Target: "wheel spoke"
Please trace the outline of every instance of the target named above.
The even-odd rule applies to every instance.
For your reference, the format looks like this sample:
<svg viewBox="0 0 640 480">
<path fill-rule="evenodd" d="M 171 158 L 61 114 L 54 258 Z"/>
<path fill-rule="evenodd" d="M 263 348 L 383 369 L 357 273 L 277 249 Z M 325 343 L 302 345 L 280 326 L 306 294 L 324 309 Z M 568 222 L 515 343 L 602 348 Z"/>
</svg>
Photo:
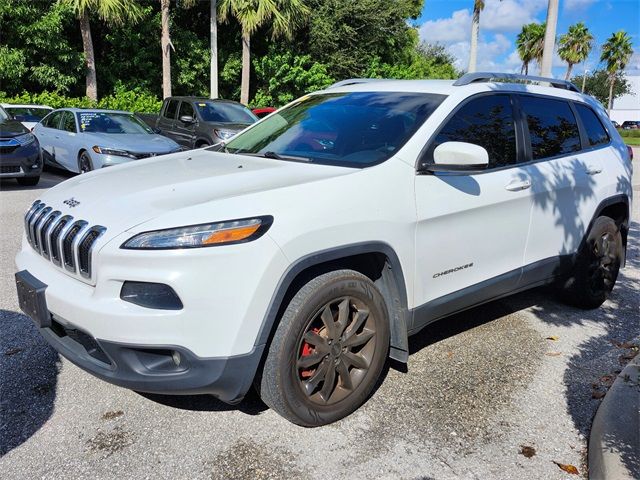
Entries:
<svg viewBox="0 0 640 480">
<path fill-rule="evenodd" d="M 342 387 L 349 390 L 353 390 L 353 385 L 347 364 L 343 361 L 340 361 L 336 368 L 339 375 Z"/>
<path fill-rule="evenodd" d="M 336 323 L 337 331 L 338 336 L 342 334 L 347 326 L 349 321 L 350 306 L 350 302 L 348 298 L 346 298 L 338 305 L 338 319 Z"/>
<path fill-rule="evenodd" d="M 314 347 L 318 352 L 323 353 L 328 353 L 329 348 L 326 342 L 326 339 L 317 333 L 312 331 L 308 331 L 303 337 L 304 341 L 305 341 Z"/>
<path fill-rule="evenodd" d="M 321 319 L 326 328 L 328 332 L 329 338 L 334 339 L 337 337 L 337 330 L 336 325 L 333 319 L 333 315 L 330 308 L 330 305 L 327 305 L 323 311 L 321 315 Z"/>
<path fill-rule="evenodd" d="M 360 334 L 358 335 L 353 335 L 348 338 L 342 345 L 345 347 L 353 347 L 363 345 L 367 343 L 376 333 L 370 330 L 366 329 Z"/>
<path fill-rule="evenodd" d="M 303 356 L 298 359 L 297 363 L 297 367 L 302 369 L 306 369 L 312 366 L 317 364 L 324 358 L 326 354 L 318 353 L 320 352 L 316 352 L 309 355 Z"/>
<path fill-rule="evenodd" d="M 333 392 L 334 388 L 336 372 L 334 365 L 329 365 L 326 374 L 324 378 L 324 383 L 320 391 L 320 395 L 325 402 L 328 402 L 330 397 Z"/>
<path fill-rule="evenodd" d="M 358 331 L 369 315 L 369 311 L 365 309 L 362 309 L 357 311 L 351 324 L 346 331 L 344 336 L 346 340 L 355 335 L 357 331 Z"/>
<path fill-rule="evenodd" d="M 311 396 L 317 387 L 317 386 L 325 377 L 329 366 L 327 362 L 321 364 L 311 378 L 307 381 L 302 383 L 307 396 Z"/>
<path fill-rule="evenodd" d="M 344 352 L 342 355 L 343 357 L 348 363 L 356 368 L 363 369 L 367 369 L 369 366 L 369 362 L 366 358 L 359 354 L 356 354 L 352 352 Z"/>
</svg>

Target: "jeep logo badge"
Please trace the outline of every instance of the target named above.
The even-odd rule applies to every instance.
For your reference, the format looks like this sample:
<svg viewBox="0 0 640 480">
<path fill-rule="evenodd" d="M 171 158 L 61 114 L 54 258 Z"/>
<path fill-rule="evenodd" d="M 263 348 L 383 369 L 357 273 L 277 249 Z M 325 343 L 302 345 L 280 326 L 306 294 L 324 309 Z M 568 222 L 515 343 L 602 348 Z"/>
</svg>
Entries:
<svg viewBox="0 0 640 480">
<path fill-rule="evenodd" d="M 71 208 L 72 208 L 80 204 L 80 202 L 71 197 L 72 198 L 63 201 L 63 203 L 67 205 Z"/>
</svg>

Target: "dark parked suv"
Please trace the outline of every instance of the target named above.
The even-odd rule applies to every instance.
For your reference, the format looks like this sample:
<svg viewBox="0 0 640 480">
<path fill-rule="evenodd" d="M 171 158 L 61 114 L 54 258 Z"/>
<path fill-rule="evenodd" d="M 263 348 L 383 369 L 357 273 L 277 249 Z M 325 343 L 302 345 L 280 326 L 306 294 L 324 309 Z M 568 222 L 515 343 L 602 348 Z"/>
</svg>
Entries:
<svg viewBox="0 0 640 480">
<path fill-rule="evenodd" d="M 172 139 L 181 145 L 188 148 L 199 148 L 219 143 L 228 139 L 251 124 L 255 123 L 258 119 L 248 108 L 241 104 L 233 101 L 192 97 L 170 97 L 164 100 L 156 125 L 160 133 Z"/>
<path fill-rule="evenodd" d="M 39 144 L 36 138 L 21 122 L 14 120 L 0 107 L 0 178 L 15 178 L 21 185 L 32 186 L 38 183 L 43 167 Z"/>
</svg>

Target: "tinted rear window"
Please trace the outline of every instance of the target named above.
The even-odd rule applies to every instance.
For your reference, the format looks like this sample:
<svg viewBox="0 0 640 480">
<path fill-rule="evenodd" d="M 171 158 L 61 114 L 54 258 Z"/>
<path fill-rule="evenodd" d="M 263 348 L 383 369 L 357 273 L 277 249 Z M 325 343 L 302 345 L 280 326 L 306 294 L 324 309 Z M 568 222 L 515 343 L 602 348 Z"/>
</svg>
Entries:
<svg viewBox="0 0 640 480">
<path fill-rule="evenodd" d="M 593 110 L 585 105 L 579 104 L 575 104 L 577 111 L 585 130 L 589 145 L 595 146 L 609 143 L 609 136 L 601 122 Z"/>
<path fill-rule="evenodd" d="M 564 101 L 540 97 L 520 96 L 520 103 L 524 113 L 525 113 L 531 141 L 532 156 L 534 160 L 553 157 L 579 151 L 581 147 L 579 131 L 575 117 L 568 103 Z"/>
</svg>

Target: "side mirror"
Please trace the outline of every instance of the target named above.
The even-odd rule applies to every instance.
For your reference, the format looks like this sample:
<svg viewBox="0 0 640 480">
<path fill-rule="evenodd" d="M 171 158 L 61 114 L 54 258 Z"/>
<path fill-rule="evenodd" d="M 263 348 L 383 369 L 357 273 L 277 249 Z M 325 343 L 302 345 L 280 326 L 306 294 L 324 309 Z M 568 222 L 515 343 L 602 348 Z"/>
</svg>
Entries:
<svg viewBox="0 0 640 480">
<path fill-rule="evenodd" d="M 489 159 L 487 150 L 479 145 L 463 142 L 456 142 L 452 141 L 443 143 L 437 146 L 434 151 L 433 156 L 434 163 L 425 165 L 426 169 L 430 171 L 456 171 L 477 170 L 487 168 Z"/>
<path fill-rule="evenodd" d="M 194 123 L 195 121 L 195 120 L 192 116 L 188 115 L 184 115 L 179 118 L 179 120 L 182 122 L 188 124 Z"/>
</svg>

